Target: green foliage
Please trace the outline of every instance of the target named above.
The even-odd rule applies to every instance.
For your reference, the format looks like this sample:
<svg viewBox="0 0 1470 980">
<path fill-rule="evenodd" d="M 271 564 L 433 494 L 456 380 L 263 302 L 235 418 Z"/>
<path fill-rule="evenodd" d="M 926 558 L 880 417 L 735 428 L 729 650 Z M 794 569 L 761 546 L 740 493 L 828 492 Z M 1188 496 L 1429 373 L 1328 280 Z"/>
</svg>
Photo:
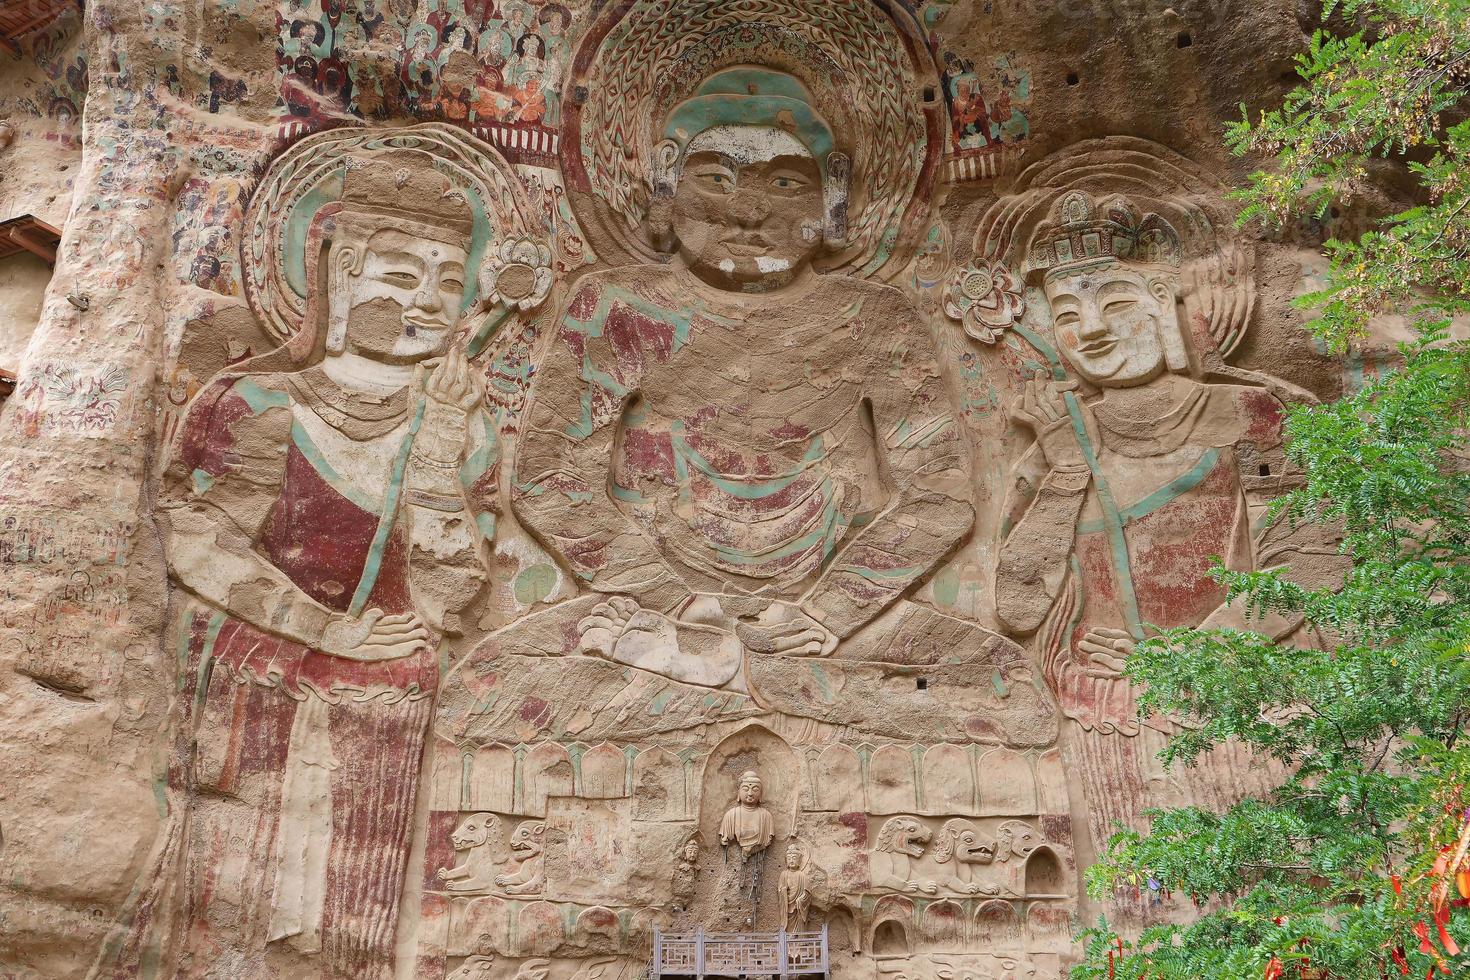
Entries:
<svg viewBox="0 0 1470 980">
<path fill-rule="evenodd" d="M 1470 346 L 1450 336 L 1451 317 L 1470 309 L 1470 123 L 1445 126 L 1441 115 L 1470 110 L 1470 0 L 1327 0 L 1326 11 L 1363 26 L 1352 36 L 1317 35 L 1298 64 L 1302 82 L 1279 108 L 1230 127 L 1232 149 L 1275 158 L 1240 193 L 1244 220 L 1276 225 L 1316 216 L 1362 189 L 1368 157 L 1408 154 L 1425 202 L 1350 242 L 1328 241 L 1328 286 L 1303 302 L 1321 311 L 1311 328 L 1339 351 L 1364 334 L 1371 316 L 1407 312 L 1419 326 L 1420 340 L 1402 347 L 1403 366 L 1335 404 L 1294 409 L 1287 422 L 1287 453 L 1306 481 L 1274 504 L 1276 521 L 1324 525 L 1340 535 L 1347 569 L 1340 588 L 1307 588 L 1274 571 L 1238 573 L 1216 568 L 1233 602 L 1299 622 L 1325 639 L 1318 647 L 1290 645 L 1240 630 L 1170 629 L 1139 646 L 1126 671 L 1142 686 L 1141 710 L 1190 719 L 1164 752 L 1170 765 L 1186 765 L 1226 740 L 1237 740 L 1282 763 L 1282 784 L 1268 799 L 1243 801 L 1222 815 L 1191 808 L 1154 812 L 1150 833 L 1121 830 L 1087 878 L 1096 898 L 1154 884 L 1202 904 L 1197 923 L 1150 928 L 1135 942 L 1121 942 L 1104 921 L 1083 934 L 1087 956 L 1073 978 L 1188 978 L 1192 980 L 1318 976 L 1343 980 L 1470 975 L 1470 953 L 1448 955 L 1436 926 L 1470 947 L 1470 912 L 1435 863 L 1455 843 L 1470 816 L 1470 747 L 1462 738 L 1470 713 Z"/>
</svg>

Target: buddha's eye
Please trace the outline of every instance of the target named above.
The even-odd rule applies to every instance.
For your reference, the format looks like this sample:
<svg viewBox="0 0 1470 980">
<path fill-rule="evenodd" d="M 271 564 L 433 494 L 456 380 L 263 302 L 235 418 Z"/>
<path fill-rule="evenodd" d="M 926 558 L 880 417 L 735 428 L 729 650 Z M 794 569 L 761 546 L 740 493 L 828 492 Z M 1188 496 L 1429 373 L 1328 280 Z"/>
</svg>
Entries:
<svg viewBox="0 0 1470 980">
<path fill-rule="evenodd" d="M 708 190 L 720 193 L 729 193 L 733 192 L 736 182 L 733 174 L 723 169 L 710 168 L 705 170 L 699 171 L 694 175 L 698 182 Z"/>
<path fill-rule="evenodd" d="M 773 186 L 779 189 L 790 190 L 798 189 L 804 186 L 805 182 L 797 178 L 786 176 L 776 176 L 772 181 Z"/>
<path fill-rule="evenodd" d="M 451 277 L 441 280 L 441 288 L 451 292 L 462 292 L 464 285 L 460 279 Z"/>
<path fill-rule="evenodd" d="M 399 271 L 391 271 L 383 274 L 383 280 L 394 286 L 410 289 L 415 288 L 419 282 L 419 278 L 415 275 L 411 273 Z"/>
<path fill-rule="evenodd" d="M 1137 300 L 1133 299 L 1122 299 L 1108 303 L 1104 308 L 1104 314 L 1111 317 L 1125 315 L 1129 314 L 1137 308 L 1138 304 Z"/>
</svg>

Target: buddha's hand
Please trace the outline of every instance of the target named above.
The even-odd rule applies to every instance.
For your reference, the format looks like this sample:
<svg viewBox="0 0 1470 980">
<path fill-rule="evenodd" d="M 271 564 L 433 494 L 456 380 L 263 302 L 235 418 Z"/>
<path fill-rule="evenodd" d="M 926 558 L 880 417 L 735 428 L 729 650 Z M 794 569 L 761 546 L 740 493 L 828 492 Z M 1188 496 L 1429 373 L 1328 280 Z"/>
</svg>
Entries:
<svg viewBox="0 0 1470 980">
<path fill-rule="evenodd" d="M 1075 381 L 1057 381 L 1048 378 L 1044 372 L 1038 371 L 1026 384 L 1019 403 L 1011 412 L 1015 421 L 1032 429 L 1049 468 L 1078 471 L 1087 469 L 1087 464 L 1066 395 L 1078 387 Z M 1073 399 L 1087 438 L 1094 447 L 1098 445 L 1094 421 L 1085 404 L 1074 395 Z"/>
<path fill-rule="evenodd" d="M 1132 653 L 1136 645 L 1134 638 L 1127 631 L 1114 628 L 1095 627 L 1088 630 L 1077 644 L 1077 650 L 1086 656 L 1085 676 L 1099 679 L 1122 679 L 1126 657 Z"/>
<path fill-rule="evenodd" d="M 772 603 L 754 617 L 743 617 L 736 623 L 736 634 L 746 649 L 753 652 L 794 656 L 827 656 L 835 650 L 840 639 L 815 618 L 795 604 L 778 601 Z"/>
<path fill-rule="evenodd" d="M 444 357 L 435 362 L 422 363 L 416 367 L 416 383 L 425 396 L 424 416 L 415 445 L 426 453 L 429 458 L 438 463 L 457 463 L 465 447 L 468 427 L 468 413 L 484 399 L 483 377 L 472 366 L 461 348 L 453 346 Z"/>
<path fill-rule="evenodd" d="M 323 633 L 320 648 L 322 652 L 345 659 L 362 662 L 378 662 L 406 657 L 429 645 L 431 635 L 422 621 L 415 613 L 387 615 L 381 609 L 373 608 L 358 616 L 339 614 L 330 620 Z"/>
</svg>

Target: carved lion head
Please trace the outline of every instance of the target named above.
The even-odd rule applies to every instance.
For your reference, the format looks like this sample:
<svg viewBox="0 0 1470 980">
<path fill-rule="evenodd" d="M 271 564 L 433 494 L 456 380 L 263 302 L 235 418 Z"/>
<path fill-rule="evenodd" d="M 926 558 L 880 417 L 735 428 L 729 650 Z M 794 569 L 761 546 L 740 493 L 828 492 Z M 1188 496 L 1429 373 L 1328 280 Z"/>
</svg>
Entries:
<svg viewBox="0 0 1470 980">
<path fill-rule="evenodd" d="M 902 853 L 914 858 L 921 856 L 926 845 L 932 837 L 932 832 L 915 818 L 907 816 L 898 816 L 888 820 L 881 829 L 874 850 Z"/>
<path fill-rule="evenodd" d="M 451 834 L 451 842 L 456 850 L 469 850 L 489 843 L 497 850 L 503 835 L 500 818 L 490 813 L 480 812 L 464 816 Z"/>
<path fill-rule="evenodd" d="M 541 853 L 545 826 L 544 821 L 528 821 L 520 824 L 512 834 L 510 842 L 510 849 L 522 860 L 529 858 Z"/>
</svg>

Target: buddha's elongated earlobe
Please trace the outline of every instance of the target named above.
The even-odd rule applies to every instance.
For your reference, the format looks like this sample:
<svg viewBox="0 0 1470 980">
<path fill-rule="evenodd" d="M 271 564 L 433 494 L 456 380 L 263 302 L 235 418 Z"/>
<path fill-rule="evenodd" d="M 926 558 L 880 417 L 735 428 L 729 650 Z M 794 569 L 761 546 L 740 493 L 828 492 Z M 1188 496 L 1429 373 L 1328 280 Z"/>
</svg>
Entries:
<svg viewBox="0 0 1470 980">
<path fill-rule="evenodd" d="M 838 250 L 846 246 L 848 233 L 848 206 L 850 189 L 851 169 L 850 158 L 844 153 L 835 150 L 826 157 L 826 178 L 823 186 L 825 211 L 824 238 L 828 249 Z"/>
<path fill-rule="evenodd" d="M 653 245 L 661 252 L 672 252 L 675 246 L 672 227 L 672 201 L 677 187 L 680 150 L 678 143 L 673 140 L 663 140 L 655 146 L 653 158 L 653 192 L 646 220 Z"/>
<path fill-rule="evenodd" d="M 342 353 L 345 349 L 348 320 L 350 312 L 352 288 L 351 279 L 360 269 L 361 251 L 353 245 L 343 245 L 329 251 L 328 322 L 328 328 L 325 344 L 325 352 L 329 355 Z"/>
</svg>

